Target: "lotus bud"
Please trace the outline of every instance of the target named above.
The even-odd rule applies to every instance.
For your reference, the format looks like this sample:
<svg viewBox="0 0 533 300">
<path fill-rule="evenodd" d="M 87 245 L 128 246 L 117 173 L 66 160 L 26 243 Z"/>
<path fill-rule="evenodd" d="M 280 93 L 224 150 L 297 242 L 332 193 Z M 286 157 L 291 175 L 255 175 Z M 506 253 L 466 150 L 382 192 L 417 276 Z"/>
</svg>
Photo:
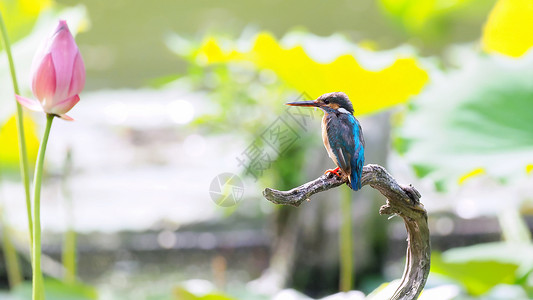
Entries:
<svg viewBox="0 0 533 300">
<path fill-rule="evenodd" d="M 33 94 L 38 101 L 22 97 L 18 95 L 16 97 L 20 104 L 29 109 L 55 115 L 67 120 L 73 120 L 66 113 L 71 110 L 73 106 L 79 102 L 79 94 L 83 89 L 85 82 L 85 67 L 81 55 L 72 35 L 69 30 L 66 21 L 60 19 L 59 23 L 52 36 L 48 38 L 37 52 L 32 62 L 31 73 L 32 90 Z"/>
</svg>

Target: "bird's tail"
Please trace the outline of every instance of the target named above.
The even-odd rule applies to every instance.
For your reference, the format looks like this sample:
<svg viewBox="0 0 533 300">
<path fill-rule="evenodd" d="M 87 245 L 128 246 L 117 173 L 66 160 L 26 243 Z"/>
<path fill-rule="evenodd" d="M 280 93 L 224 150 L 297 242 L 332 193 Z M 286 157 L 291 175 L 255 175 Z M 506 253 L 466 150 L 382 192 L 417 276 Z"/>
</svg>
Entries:
<svg viewBox="0 0 533 300">
<path fill-rule="evenodd" d="M 349 179 L 349 186 L 352 190 L 357 191 L 362 188 L 362 173 L 364 162 L 364 158 L 362 159 L 352 159 L 353 164 L 352 165 L 354 166 L 351 171 Z"/>
<path fill-rule="evenodd" d="M 361 173 L 359 172 L 352 172 L 350 176 L 349 181 L 347 184 L 352 190 L 357 191 L 360 189 L 361 189 Z"/>
</svg>

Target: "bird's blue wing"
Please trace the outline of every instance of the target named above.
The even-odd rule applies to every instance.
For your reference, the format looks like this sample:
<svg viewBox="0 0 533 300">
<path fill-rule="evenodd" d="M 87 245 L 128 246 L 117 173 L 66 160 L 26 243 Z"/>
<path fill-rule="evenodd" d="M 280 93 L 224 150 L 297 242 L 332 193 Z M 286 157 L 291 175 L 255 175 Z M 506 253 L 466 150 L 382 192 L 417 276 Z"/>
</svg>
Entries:
<svg viewBox="0 0 533 300">
<path fill-rule="evenodd" d="M 337 166 L 341 168 L 345 173 L 350 173 L 351 169 L 351 162 L 354 152 L 354 142 L 352 126 L 348 119 L 342 115 L 338 117 L 334 115 L 328 116 L 326 132 L 327 131 L 328 140 L 331 151 L 334 155 Z"/>
<path fill-rule="evenodd" d="M 326 126 L 329 145 L 335 157 L 336 163 L 342 170 L 350 175 L 350 187 L 355 190 L 361 189 L 361 179 L 362 169 L 364 162 L 364 142 L 360 125 L 353 115 L 343 113 L 336 116 L 333 115 L 327 119 Z"/>
<path fill-rule="evenodd" d="M 352 116 L 355 123 L 353 127 L 354 145 L 354 155 L 352 156 L 351 163 L 350 186 L 353 190 L 359 190 L 361 187 L 361 182 L 362 172 L 364 164 L 364 148 L 365 144 L 363 135 L 361 127 L 358 121 Z"/>
</svg>

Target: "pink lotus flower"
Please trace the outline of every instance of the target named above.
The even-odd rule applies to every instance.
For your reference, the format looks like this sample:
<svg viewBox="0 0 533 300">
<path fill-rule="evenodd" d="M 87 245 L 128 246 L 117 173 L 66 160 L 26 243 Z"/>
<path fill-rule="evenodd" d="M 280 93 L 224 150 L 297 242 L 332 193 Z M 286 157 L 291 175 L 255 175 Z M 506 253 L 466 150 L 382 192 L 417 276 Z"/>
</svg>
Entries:
<svg viewBox="0 0 533 300">
<path fill-rule="evenodd" d="M 32 91 L 37 100 L 25 98 L 16 94 L 17 101 L 25 107 L 32 110 L 46 112 L 44 113 L 55 115 L 67 120 L 73 120 L 69 116 L 65 115 L 80 99 L 78 94 L 82 91 L 85 83 L 85 67 L 79 50 L 68 28 L 66 21 L 60 20 L 58 25 L 54 33 L 42 46 L 37 52 L 33 60 L 31 69 L 32 85 Z"/>
</svg>

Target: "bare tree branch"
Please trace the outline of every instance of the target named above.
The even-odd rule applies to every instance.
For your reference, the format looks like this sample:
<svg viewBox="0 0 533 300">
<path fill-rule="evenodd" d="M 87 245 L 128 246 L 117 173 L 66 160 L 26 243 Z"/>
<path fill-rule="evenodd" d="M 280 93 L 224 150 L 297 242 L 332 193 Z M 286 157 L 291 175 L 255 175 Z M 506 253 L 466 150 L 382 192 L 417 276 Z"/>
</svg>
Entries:
<svg viewBox="0 0 533 300">
<path fill-rule="evenodd" d="M 387 198 L 386 204 L 380 208 L 380 214 L 393 215 L 398 215 L 403 218 L 408 234 L 408 242 L 405 268 L 401 283 L 395 292 L 391 299 L 416 299 L 424 287 L 430 268 L 430 239 L 426 211 L 418 199 L 422 196 L 412 185 L 407 186 L 399 185 L 393 177 L 380 165 L 369 164 L 363 167 L 362 185 L 368 185 L 377 190 Z M 348 178 L 341 178 L 328 174 L 288 191 L 280 191 L 268 188 L 263 191 L 264 198 L 276 204 L 289 205 L 297 207 L 314 194 L 340 186 L 346 182 Z"/>
</svg>

